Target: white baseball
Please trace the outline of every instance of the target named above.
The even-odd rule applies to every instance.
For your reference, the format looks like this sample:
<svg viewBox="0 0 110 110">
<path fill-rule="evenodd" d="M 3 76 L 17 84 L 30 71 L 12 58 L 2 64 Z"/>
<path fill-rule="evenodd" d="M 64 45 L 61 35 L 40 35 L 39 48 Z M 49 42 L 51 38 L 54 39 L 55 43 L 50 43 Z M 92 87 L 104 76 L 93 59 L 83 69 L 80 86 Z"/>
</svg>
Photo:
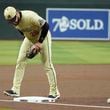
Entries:
<svg viewBox="0 0 110 110">
<path fill-rule="evenodd" d="M 108 104 L 110 104 L 110 98 L 108 98 L 107 101 Z"/>
</svg>

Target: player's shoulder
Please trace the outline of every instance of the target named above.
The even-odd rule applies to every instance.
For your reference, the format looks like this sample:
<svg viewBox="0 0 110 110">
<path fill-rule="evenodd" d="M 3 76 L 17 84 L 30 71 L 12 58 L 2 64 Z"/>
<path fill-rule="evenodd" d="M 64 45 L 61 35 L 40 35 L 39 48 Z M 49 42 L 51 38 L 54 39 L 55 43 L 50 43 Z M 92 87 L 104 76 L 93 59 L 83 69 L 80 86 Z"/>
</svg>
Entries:
<svg viewBox="0 0 110 110">
<path fill-rule="evenodd" d="M 20 12 L 24 15 L 38 15 L 38 13 L 34 11 L 30 10 L 23 10 Z"/>
</svg>

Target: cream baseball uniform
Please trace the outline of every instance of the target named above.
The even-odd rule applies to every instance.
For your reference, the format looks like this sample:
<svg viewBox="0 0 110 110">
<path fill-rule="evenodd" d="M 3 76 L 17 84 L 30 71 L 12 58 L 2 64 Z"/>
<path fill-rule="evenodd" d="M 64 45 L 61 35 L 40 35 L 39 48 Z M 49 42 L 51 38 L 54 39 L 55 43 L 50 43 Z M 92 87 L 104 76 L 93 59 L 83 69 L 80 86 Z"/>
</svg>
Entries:
<svg viewBox="0 0 110 110">
<path fill-rule="evenodd" d="M 13 83 L 12 90 L 16 92 L 16 93 L 20 95 L 20 88 L 23 78 L 25 70 L 26 64 L 26 59 L 27 61 L 26 54 L 27 52 L 33 44 L 37 42 L 39 38 L 41 30 L 42 25 L 45 23 L 45 20 L 42 18 L 36 13 L 32 11 L 28 10 L 23 10 L 25 11 L 21 11 L 21 15 L 22 15 L 21 19 L 19 23 L 15 28 L 19 30 L 23 33 L 25 37 L 23 42 L 20 48 L 18 57 L 16 66 L 15 71 Z M 59 95 L 59 92 L 57 86 L 57 82 L 55 69 L 54 69 L 51 57 L 51 34 L 49 30 L 48 33 L 43 42 L 42 49 L 40 53 L 41 57 L 41 60 L 44 66 L 44 68 L 46 72 L 48 79 L 50 88 L 49 93 L 49 95 L 54 95 L 52 96 Z M 36 34 L 34 35 L 31 34 L 31 32 L 33 32 L 34 30 Z"/>
</svg>

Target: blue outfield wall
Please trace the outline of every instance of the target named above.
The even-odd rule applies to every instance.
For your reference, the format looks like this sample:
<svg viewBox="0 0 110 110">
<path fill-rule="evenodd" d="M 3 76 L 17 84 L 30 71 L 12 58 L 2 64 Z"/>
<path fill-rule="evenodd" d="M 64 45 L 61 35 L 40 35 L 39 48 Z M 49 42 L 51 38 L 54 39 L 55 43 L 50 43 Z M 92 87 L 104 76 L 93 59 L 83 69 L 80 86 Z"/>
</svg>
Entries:
<svg viewBox="0 0 110 110">
<path fill-rule="evenodd" d="M 110 0 L 100 0 L 102 1 L 98 0 L 69 0 L 71 1 L 67 0 L 54 0 L 56 1 L 48 0 L 44 1 L 38 0 L 0 0 L 0 39 L 22 39 L 23 37 L 21 36 L 17 30 L 16 30 L 4 20 L 3 11 L 5 7 L 10 6 L 8 5 L 14 6 L 19 9 L 22 10 L 28 9 L 33 10 L 40 14 L 42 17 L 46 18 L 46 9 L 49 8 L 69 8 L 73 9 L 76 8 L 95 9 L 93 8 L 98 9 L 109 9 L 110 7 Z M 55 36 L 55 37 L 59 37 L 57 36 Z M 68 34 L 67 32 L 66 34 Z M 54 34 L 53 36 L 54 38 Z M 64 36 L 63 34 L 62 36 Z M 68 37 L 67 35 L 66 37 Z"/>
</svg>

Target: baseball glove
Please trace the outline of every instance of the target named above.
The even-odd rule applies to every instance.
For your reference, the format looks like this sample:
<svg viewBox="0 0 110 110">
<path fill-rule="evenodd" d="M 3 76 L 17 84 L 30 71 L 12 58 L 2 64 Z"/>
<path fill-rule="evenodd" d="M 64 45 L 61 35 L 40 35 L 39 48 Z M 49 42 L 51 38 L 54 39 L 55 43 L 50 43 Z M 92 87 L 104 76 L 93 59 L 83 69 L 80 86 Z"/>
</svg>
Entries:
<svg viewBox="0 0 110 110">
<path fill-rule="evenodd" d="M 34 58 L 38 53 L 38 52 L 36 48 L 32 48 L 34 49 L 31 49 L 27 52 L 26 57 L 30 59 Z"/>
</svg>

